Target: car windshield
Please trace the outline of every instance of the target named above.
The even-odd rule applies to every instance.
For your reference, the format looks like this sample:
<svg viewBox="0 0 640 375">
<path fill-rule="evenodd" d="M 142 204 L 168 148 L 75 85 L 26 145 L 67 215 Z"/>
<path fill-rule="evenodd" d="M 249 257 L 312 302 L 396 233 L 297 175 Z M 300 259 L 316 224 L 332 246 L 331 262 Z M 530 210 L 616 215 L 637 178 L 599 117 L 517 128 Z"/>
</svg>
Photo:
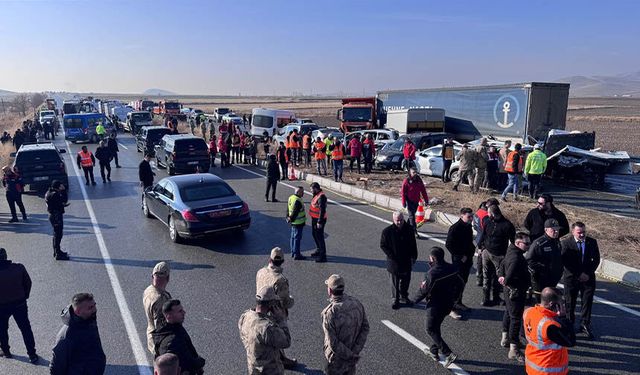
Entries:
<svg viewBox="0 0 640 375">
<path fill-rule="evenodd" d="M 43 111 L 41 113 L 40 111 L 40 115 L 43 117 L 48 116 L 54 116 L 55 114 L 55 112 L 53 111 Z"/>
<path fill-rule="evenodd" d="M 164 135 L 171 134 L 171 130 L 167 128 L 168 129 L 160 129 L 152 131 L 148 131 L 147 134 L 147 140 L 154 141 L 160 140 Z"/>
<path fill-rule="evenodd" d="M 180 104 L 176 102 L 168 102 L 166 103 L 165 104 L 165 108 L 168 109 L 180 109 Z"/>
<path fill-rule="evenodd" d="M 343 113 L 343 121 L 353 121 L 364 122 L 362 121 L 371 122 L 372 120 L 372 112 L 371 108 L 344 108 Z"/>
<path fill-rule="evenodd" d="M 132 119 L 136 121 L 151 121 L 151 118 L 150 113 L 135 113 L 131 115 Z"/>
<path fill-rule="evenodd" d="M 226 114 L 230 112 L 231 111 L 227 108 L 218 108 L 217 111 L 218 114 Z"/>
<path fill-rule="evenodd" d="M 18 165 L 31 163 L 46 162 L 60 161 L 60 157 L 58 153 L 54 150 L 39 150 L 35 151 L 31 151 L 19 152 L 16 157 L 16 164 Z"/>
<path fill-rule="evenodd" d="M 214 199 L 223 197 L 232 196 L 235 194 L 228 185 L 221 183 L 217 183 L 201 184 L 199 183 L 195 185 L 183 187 L 180 191 L 181 198 L 185 202 L 189 202 Z"/>
<path fill-rule="evenodd" d="M 252 118 L 252 125 L 257 127 L 266 128 L 271 128 L 273 125 L 273 117 L 269 116 L 259 115 L 254 115 Z"/>
<path fill-rule="evenodd" d="M 391 149 L 396 150 L 400 150 L 402 149 L 406 139 L 402 138 L 400 139 L 399 139 L 392 144 L 388 146 Z"/>
</svg>

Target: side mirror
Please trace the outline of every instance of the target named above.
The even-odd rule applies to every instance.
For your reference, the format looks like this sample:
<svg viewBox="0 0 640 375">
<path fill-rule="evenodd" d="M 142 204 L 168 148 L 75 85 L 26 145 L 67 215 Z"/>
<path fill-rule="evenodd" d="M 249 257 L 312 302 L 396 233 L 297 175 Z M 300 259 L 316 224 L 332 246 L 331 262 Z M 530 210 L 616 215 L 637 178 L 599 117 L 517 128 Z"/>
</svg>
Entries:
<svg viewBox="0 0 640 375">
<path fill-rule="evenodd" d="M 342 117 L 342 113 L 343 111 L 344 110 L 340 109 L 337 111 L 336 118 L 337 120 L 342 121 L 343 121 Z"/>
<path fill-rule="evenodd" d="M 66 149 L 59 149 L 59 153 L 62 154 L 66 153 Z"/>
</svg>

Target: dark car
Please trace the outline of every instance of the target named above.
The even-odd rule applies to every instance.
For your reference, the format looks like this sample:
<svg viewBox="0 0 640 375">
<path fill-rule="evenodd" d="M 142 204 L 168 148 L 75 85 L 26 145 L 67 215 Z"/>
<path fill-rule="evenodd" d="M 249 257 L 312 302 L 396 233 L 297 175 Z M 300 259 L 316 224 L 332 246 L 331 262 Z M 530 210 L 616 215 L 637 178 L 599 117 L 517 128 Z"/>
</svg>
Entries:
<svg viewBox="0 0 640 375">
<path fill-rule="evenodd" d="M 194 136 L 189 134 L 180 134 L 176 135 L 166 135 L 162 137 L 160 144 L 155 146 L 155 154 L 157 165 L 166 168 L 169 175 L 173 175 L 177 173 L 192 173 L 198 171 L 208 171 L 210 168 L 210 162 L 208 146 L 203 138 Z"/>
<path fill-rule="evenodd" d="M 414 133 L 402 135 L 394 142 L 386 145 L 381 149 L 378 152 L 375 159 L 375 165 L 377 168 L 393 170 L 398 170 L 402 169 L 403 151 L 403 147 L 407 138 L 411 139 L 416 147 L 416 151 L 420 151 L 427 148 L 437 145 L 442 144 L 445 139 L 452 137 L 452 134 L 441 132 L 435 133 Z"/>
<path fill-rule="evenodd" d="M 143 201 L 143 212 L 146 217 L 155 217 L 164 223 L 169 229 L 169 234 L 172 241 L 177 242 L 184 238 L 196 238 L 224 231 L 236 231 L 240 232 L 249 228 L 251 220 L 248 206 L 224 180 L 212 174 L 205 173 L 166 177 L 145 191 Z"/>
<path fill-rule="evenodd" d="M 166 127 L 162 126 L 146 126 L 141 128 L 139 132 L 136 136 L 136 148 L 139 153 L 144 151 L 150 153 L 152 156 L 155 152 L 155 146 L 160 145 L 163 137 L 172 133 L 170 129 Z"/>
<path fill-rule="evenodd" d="M 60 154 L 66 153 L 66 149 L 59 149 L 52 143 L 41 143 L 37 144 L 23 144 L 16 153 L 11 153 L 11 157 L 15 157 L 14 166 L 18 168 L 25 185 L 29 185 L 30 189 L 35 190 L 43 189 L 49 186 L 53 180 L 59 180 L 68 188 L 68 176 L 64 161 Z"/>
</svg>

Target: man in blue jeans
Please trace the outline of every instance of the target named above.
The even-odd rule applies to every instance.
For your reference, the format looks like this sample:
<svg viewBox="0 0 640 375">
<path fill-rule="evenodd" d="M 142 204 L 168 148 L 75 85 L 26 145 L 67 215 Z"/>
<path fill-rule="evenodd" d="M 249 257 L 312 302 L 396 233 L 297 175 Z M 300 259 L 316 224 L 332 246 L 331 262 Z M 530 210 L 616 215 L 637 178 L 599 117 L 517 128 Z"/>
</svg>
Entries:
<svg viewBox="0 0 640 375">
<path fill-rule="evenodd" d="M 518 201 L 518 193 L 520 185 L 520 179 L 522 175 L 523 171 L 523 160 L 521 152 L 522 147 L 519 143 L 515 145 L 514 150 L 509 153 L 504 167 L 505 170 L 508 174 L 508 185 L 504 190 L 501 197 L 504 202 L 508 194 L 512 190 L 513 192 L 514 200 Z"/>
<path fill-rule="evenodd" d="M 300 253 L 300 247 L 304 226 L 305 228 L 306 218 L 304 205 L 302 198 L 304 195 L 304 187 L 298 186 L 293 194 L 289 197 L 287 207 L 286 221 L 291 225 L 291 235 L 290 242 L 291 256 L 296 260 L 302 260 L 307 259 Z"/>
</svg>

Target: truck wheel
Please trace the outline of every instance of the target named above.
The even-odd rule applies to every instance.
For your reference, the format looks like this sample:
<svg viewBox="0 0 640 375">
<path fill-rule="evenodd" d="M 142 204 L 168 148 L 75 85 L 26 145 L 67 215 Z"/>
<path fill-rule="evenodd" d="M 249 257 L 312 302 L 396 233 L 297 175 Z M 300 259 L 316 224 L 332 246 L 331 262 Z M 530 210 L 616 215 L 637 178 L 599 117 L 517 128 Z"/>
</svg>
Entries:
<svg viewBox="0 0 640 375">
<path fill-rule="evenodd" d="M 169 231 L 170 239 L 175 243 L 180 243 L 182 240 L 178 233 L 175 221 L 173 217 L 169 217 Z"/>
<path fill-rule="evenodd" d="M 153 217 L 148 207 L 147 200 L 146 198 L 143 198 L 142 205 L 143 213 L 146 218 L 151 218 Z"/>
<path fill-rule="evenodd" d="M 453 169 L 455 170 L 450 171 L 450 175 L 449 177 L 451 181 L 456 181 L 458 177 L 459 172 L 458 169 Z"/>
</svg>

